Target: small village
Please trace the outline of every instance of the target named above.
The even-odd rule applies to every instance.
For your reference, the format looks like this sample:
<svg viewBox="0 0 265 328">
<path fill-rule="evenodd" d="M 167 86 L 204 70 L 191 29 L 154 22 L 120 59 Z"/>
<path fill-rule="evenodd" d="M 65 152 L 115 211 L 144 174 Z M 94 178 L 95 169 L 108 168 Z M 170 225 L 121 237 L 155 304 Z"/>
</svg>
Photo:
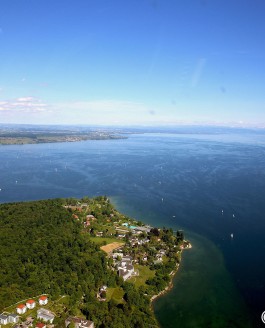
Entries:
<svg viewBox="0 0 265 328">
<path fill-rule="evenodd" d="M 14 328 L 27 328 L 31 327 L 42 328 L 53 328 L 58 325 L 54 324 L 54 322 L 56 315 L 50 310 L 45 306 L 49 304 L 49 299 L 47 295 L 41 295 L 41 296 L 26 300 L 26 302 L 19 303 L 12 308 L 16 308 L 16 313 L 9 313 L 6 311 L 0 315 L 0 327 L 3 326 L 8 327 L 10 326 Z M 92 321 L 86 320 L 82 318 L 70 316 L 65 320 L 65 326 L 66 328 L 72 323 L 77 328 L 94 328 L 94 324 Z"/>
<path fill-rule="evenodd" d="M 144 290 L 146 297 L 152 300 L 167 288 L 170 283 L 170 279 L 178 268 L 181 258 L 182 249 L 191 248 L 191 244 L 184 240 L 184 236 L 182 231 L 175 232 L 171 229 L 153 227 L 123 215 L 116 211 L 105 196 L 100 202 L 94 201 L 64 205 L 65 209 L 71 213 L 71 219 L 78 222 L 82 225 L 82 233 L 90 240 L 98 245 L 101 251 L 105 252 L 109 268 L 117 274 L 122 281 L 127 281 Z M 44 294 L 20 302 L 4 311 L 0 316 L 0 327 L 26 328 L 30 327 L 45 328 L 53 328 L 57 326 L 55 318 L 68 311 L 66 307 L 57 308 L 58 304 L 67 296 L 61 296 L 60 300 L 52 303 L 49 299 L 49 295 Z M 102 284 L 95 296 L 99 302 L 108 302 L 113 298 L 117 302 L 124 302 L 123 297 L 124 293 L 121 287 L 112 287 Z M 94 322 L 78 316 L 69 315 L 64 321 L 64 327 L 87 328 L 94 328 Z M 12 312 L 7 311 L 11 308 Z"/>
<path fill-rule="evenodd" d="M 74 220 L 78 220 L 83 224 L 85 232 L 89 235 L 91 240 L 99 244 L 101 249 L 107 254 L 109 261 L 109 267 L 114 271 L 125 281 L 131 282 L 138 286 L 146 287 L 155 276 L 156 269 L 160 269 L 164 265 L 168 265 L 170 261 L 174 263 L 174 267 L 170 273 L 172 275 L 178 268 L 181 257 L 181 253 L 183 249 L 191 248 L 191 244 L 184 240 L 184 235 L 182 231 L 173 231 L 172 229 L 160 228 L 156 228 L 125 216 L 116 211 L 110 204 L 109 200 L 106 197 L 104 204 L 94 204 L 80 203 L 64 206 L 69 210 L 73 212 L 72 216 Z M 103 301 L 108 300 L 108 286 L 102 286 L 97 294 L 98 300 Z M 155 297 L 153 289 L 146 288 L 146 294 L 150 299 Z"/>
</svg>

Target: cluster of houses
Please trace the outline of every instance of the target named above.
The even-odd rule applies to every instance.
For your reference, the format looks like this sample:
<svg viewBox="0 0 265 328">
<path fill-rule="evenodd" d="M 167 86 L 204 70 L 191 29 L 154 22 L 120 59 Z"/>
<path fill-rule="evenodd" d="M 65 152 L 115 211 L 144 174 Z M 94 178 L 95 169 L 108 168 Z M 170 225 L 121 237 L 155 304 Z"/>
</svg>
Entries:
<svg viewBox="0 0 265 328">
<path fill-rule="evenodd" d="M 123 278 L 124 280 L 124 281 L 128 279 L 133 275 L 135 274 L 134 268 L 132 263 L 132 259 L 130 256 L 126 256 L 122 258 L 120 263 L 118 265 L 118 270 L 119 276 Z"/>
<path fill-rule="evenodd" d="M 72 211 L 73 212 L 75 211 L 82 212 L 82 210 L 87 208 L 88 206 L 88 204 L 86 203 L 78 203 L 78 205 L 67 205 L 63 206 L 64 208 Z"/>
<path fill-rule="evenodd" d="M 148 226 L 131 226 L 127 223 L 121 224 L 125 227 L 130 228 L 131 232 L 131 236 L 128 237 L 126 244 L 130 246 L 132 252 L 126 250 L 126 256 L 124 256 L 123 247 L 116 249 L 116 253 L 108 254 L 114 261 L 114 266 L 118 271 L 119 276 L 126 280 L 137 274 L 133 267 L 133 263 L 138 264 L 143 264 L 148 262 L 151 257 L 152 263 L 157 264 L 163 263 L 163 259 L 167 254 L 169 250 L 168 245 L 159 238 L 156 239 L 157 245 L 147 246 L 150 242 L 150 238 L 146 235 L 151 231 L 152 227 Z M 133 251 L 133 249 L 137 249 L 137 252 Z M 175 248 L 178 246 L 174 245 L 173 247 Z M 189 246 L 189 242 L 187 242 L 188 247 Z"/>
<path fill-rule="evenodd" d="M 115 252 L 108 254 L 113 260 L 114 266 L 117 270 L 120 277 L 125 281 L 133 276 L 138 275 L 134 268 L 133 263 L 133 258 L 129 255 L 125 255 L 122 251 L 123 247 L 119 247 Z M 131 226 L 127 223 L 123 223 L 122 225 L 127 228 L 131 230 L 133 236 L 128 241 L 132 248 L 141 245 L 151 242 L 148 238 L 139 238 L 138 236 L 143 233 L 147 233 L 150 232 L 151 228 L 150 226 Z M 124 230 L 120 228 L 116 228 L 116 231 L 119 231 L 120 233 L 118 237 L 123 238 L 128 231 L 129 230 Z M 143 260 L 147 260 L 147 257 L 143 257 Z"/>
<path fill-rule="evenodd" d="M 127 223 L 123 223 L 122 226 L 126 228 L 129 228 L 133 235 L 138 235 L 142 233 L 147 233 L 151 231 L 151 227 L 149 226 L 131 226 Z M 123 229 L 118 226 L 117 225 L 115 229 L 118 234 L 117 237 L 120 238 L 124 238 L 128 232 L 128 230 Z M 118 225 L 118 222 L 114 222 L 114 224 Z"/>
<path fill-rule="evenodd" d="M 89 206 L 87 205 L 89 204 L 83 203 L 78 203 L 78 205 L 68 205 L 62 206 L 66 209 L 70 210 L 72 212 L 80 212 L 80 213 Z M 79 220 L 78 214 L 77 216 L 75 213 L 71 216 L 75 219 Z"/>
<path fill-rule="evenodd" d="M 9 323 L 17 323 L 19 319 L 19 316 L 16 314 L 11 314 L 7 315 L 1 314 L 0 317 L 0 323 L 1 325 L 5 325 Z"/>
<path fill-rule="evenodd" d="M 114 253 L 110 256 L 113 258 L 115 267 L 118 271 L 119 276 L 123 278 L 124 281 L 128 279 L 134 275 L 136 275 L 132 262 L 132 257 L 128 256 L 124 256 L 123 253 Z"/>
<path fill-rule="evenodd" d="M 54 327 L 54 325 L 50 325 L 53 323 L 55 316 L 52 312 L 45 308 L 41 308 L 37 310 L 37 319 L 41 321 L 36 323 L 34 327 L 41 328 Z M 26 321 L 22 325 L 18 324 L 20 315 L 16 314 L 10 314 L 6 315 L 2 314 L 0 316 L 0 326 L 5 325 L 11 323 L 16 325 L 12 328 L 27 327 L 32 327 L 33 325 L 34 318 L 28 317 Z M 89 320 L 84 319 L 79 317 L 68 317 L 65 321 L 65 327 L 67 328 L 72 322 L 76 328 L 94 328 L 94 322 Z M 32 309 L 36 306 L 36 302 L 33 300 L 27 300 L 26 305 L 21 304 L 17 306 L 17 310 L 19 314 L 23 314 L 26 312 L 25 307 L 26 306 L 26 309 Z M 43 295 L 38 300 L 40 305 L 45 305 L 49 302 L 47 296 Z"/>
<path fill-rule="evenodd" d="M 25 304 L 18 304 L 16 308 L 17 314 L 1 314 L 0 317 L 0 323 L 1 325 L 5 325 L 9 323 L 18 323 L 19 319 L 19 315 L 23 315 L 28 311 L 26 310 L 34 309 L 36 306 L 36 301 L 32 299 L 28 299 Z M 43 308 L 41 308 L 37 310 L 37 319 L 42 320 L 46 322 L 52 323 L 55 317 L 55 315 L 50 311 Z M 43 295 L 39 297 L 38 301 L 39 305 L 46 305 L 48 302 L 48 297 L 45 295 Z M 46 328 L 46 325 L 42 323 L 37 323 L 36 326 L 38 328 Z"/>
<path fill-rule="evenodd" d="M 36 301 L 32 299 L 30 299 L 25 303 L 27 304 L 19 304 L 16 309 L 18 314 L 25 314 L 28 309 L 32 309 L 35 308 L 36 304 Z M 43 295 L 38 298 L 39 305 L 46 305 L 48 302 L 48 297 L 45 295 Z"/>
<path fill-rule="evenodd" d="M 86 220 L 84 222 L 84 226 L 85 228 L 91 225 L 91 221 L 95 221 L 97 219 L 91 214 L 87 215 L 86 216 Z"/>
</svg>

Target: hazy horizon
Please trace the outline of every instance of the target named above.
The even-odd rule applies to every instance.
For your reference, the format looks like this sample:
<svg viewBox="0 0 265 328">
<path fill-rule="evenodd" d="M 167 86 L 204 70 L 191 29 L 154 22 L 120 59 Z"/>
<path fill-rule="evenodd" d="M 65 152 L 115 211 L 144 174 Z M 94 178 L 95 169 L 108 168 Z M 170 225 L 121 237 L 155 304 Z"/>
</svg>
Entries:
<svg viewBox="0 0 265 328">
<path fill-rule="evenodd" d="M 100 124 L 67 124 L 43 123 L 45 124 L 37 123 L 4 123 L 0 122 L 0 128 L 7 128 L 22 129 L 27 127 L 35 129 L 42 128 L 53 128 L 73 130 L 77 128 L 86 129 L 108 129 L 112 130 L 121 129 L 138 129 L 144 131 L 145 129 L 150 131 L 154 130 L 155 131 L 161 129 L 166 132 L 167 131 L 171 131 L 175 129 L 183 131 L 188 130 L 188 133 L 193 132 L 197 132 L 201 130 L 206 133 L 209 133 L 209 131 L 218 131 L 222 134 L 225 130 L 231 132 L 248 131 L 265 132 L 265 126 L 247 125 L 244 126 L 235 124 L 221 124 L 217 125 L 211 124 L 196 124 L 192 123 L 180 124 L 144 124 L 122 124 L 118 125 Z"/>
</svg>

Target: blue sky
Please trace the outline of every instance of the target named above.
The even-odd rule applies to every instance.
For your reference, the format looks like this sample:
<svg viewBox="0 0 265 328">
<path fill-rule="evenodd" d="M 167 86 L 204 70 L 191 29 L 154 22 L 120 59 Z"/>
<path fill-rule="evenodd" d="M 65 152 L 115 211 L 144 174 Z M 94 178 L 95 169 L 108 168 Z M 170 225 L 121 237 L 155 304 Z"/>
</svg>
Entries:
<svg viewBox="0 0 265 328">
<path fill-rule="evenodd" d="M 149 125 L 186 124 L 205 124 L 255 126 L 265 126 L 265 2 L 261 0 L 125 0 L 68 0 L 64 1 L 44 0 L 1 0 L 0 7 L 0 123 L 67 124 L 101 124 L 116 125 L 145 124 Z"/>
</svg>

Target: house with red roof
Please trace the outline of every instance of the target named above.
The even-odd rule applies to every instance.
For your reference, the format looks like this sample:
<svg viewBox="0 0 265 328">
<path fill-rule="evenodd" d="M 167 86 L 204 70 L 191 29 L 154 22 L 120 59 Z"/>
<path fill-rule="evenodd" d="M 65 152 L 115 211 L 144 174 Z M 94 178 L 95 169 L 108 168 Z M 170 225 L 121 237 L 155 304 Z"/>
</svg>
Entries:
<svg viewBox="0 0 265 328">
<path fill-rule="evenodd" d="M 33 309 L 36 305 L 36 304 L 35 300 L 31 299 L 27 301 L 26 304 L 27 308 L 29 309 Z"/>
<path fill-rule="evenodd" d="M 39 304 L 42 305 L 46 305 L 48 302 L 48 297 L 45 295 L 43 295 L 39 297 Z"/>
<path fill-rule="evenodd" d="M 18 314 L 24 314 L 27 310 L 27 306 L 24 304 L 19 304 L 16 308 Z"/>
<path fill-rule="evenodd" d="M 38 322 L 36 325 L 36 328 L 46 328 L 46 324 Z"/>
</svg>

